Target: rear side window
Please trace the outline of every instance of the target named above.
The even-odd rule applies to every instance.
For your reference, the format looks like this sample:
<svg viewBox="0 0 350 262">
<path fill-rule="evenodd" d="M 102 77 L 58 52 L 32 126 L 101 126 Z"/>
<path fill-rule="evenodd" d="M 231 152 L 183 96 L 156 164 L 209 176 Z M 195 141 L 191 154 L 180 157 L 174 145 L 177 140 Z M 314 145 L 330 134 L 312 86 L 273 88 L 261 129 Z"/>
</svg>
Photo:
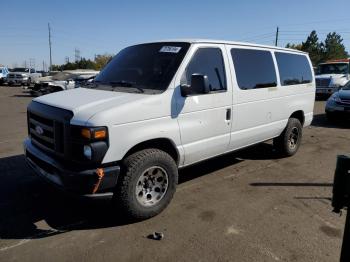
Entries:
<svg viewBox="0 0 350 262">
<path fill-rule="evenodd" d="M 309 62 L 306 56 L 304 55 L 291 54 L 289 53 L 276 52 L 275 54 L 279 70 L 281 85 L 284 86 L 300 84 L 308 83 L 312 82 L 312 74 Z"/>
<path fill-rule="evenodd" d="M 225 69 L 221 49 L 217 48 L 199 48 L 193 56 L 187 67 L 185 72 L 181 80 L 181 84 L 185 84 L 190 85 L 191 78 L 192 74 L 202 74 L 208 77 L 210 89 L 213 91 L 226 90 L 226 84 Z"/>
<path fill-rule="evenodd" d="M 239 88 L 244 90 L 251 89 L 271 87 L 277 86 L 277 81 L 275 69 L 271 52 L 262 50 L 240 49 L 231 49 L 231 54 L 233 61 L 235 69 L 238 84 Z"/>
</svg>

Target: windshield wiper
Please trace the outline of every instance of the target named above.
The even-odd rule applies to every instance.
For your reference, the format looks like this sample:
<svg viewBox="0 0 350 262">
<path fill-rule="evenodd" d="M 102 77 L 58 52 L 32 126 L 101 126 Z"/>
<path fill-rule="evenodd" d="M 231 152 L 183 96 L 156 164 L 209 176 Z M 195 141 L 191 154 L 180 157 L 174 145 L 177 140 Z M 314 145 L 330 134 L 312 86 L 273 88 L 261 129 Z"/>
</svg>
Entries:
<svg viewBox="0 0 350 262">
<path fill-rule="evenodd" d="M 111 87 L 131 87 L 136 89 L 140 91 L 140 93 L 144 93 L 144 89 L 140 87 L 134 86 L 135 84 L 135 82 L 133 82 L 122 80 L 118 80 L 120 81 L 112 81 L 108 83 L 111 85 L 113 86 Z"/>
<path fill-rule="evenodd" d="M 123 80 L 120 80 L 116 81 L 110 81 L 109 84 L 113 86 L 129 87 L 134 87 L 132 86 L 136 83 L 132 82 Z"/>
</svg>

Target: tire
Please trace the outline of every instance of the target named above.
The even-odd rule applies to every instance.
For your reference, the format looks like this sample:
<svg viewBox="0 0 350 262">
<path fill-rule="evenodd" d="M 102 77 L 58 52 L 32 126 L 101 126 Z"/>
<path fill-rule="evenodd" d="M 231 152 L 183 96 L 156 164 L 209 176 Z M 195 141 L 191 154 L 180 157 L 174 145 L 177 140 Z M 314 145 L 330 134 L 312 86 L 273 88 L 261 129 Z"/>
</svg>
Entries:
<svg viewBox="0 0 350 262">
<path fill-rule="evenodd" d="M 128 156 L 123 162 L 121 172 L 113 198 L 114 202 L 126 217 L 137 220 L 141 220 L 150 218 L 160 213 L 167 207 L 174 195 L 178 181 L 178 171 L 177 166 L 174 160 L 170 155 L 163 151 L 158 149 L 145 149 Z"/>
<path fill-rule="evenodd" d="M 286 127 L 279 137 L 275 138 L 273 142 L 275 148 L 282 156 L 286 156 L 286 157 L 294 155 L 298 150 L 301 143 L 302 135 L 302 126 L 299 120 L 295 118 L 289 118 L 288 122 Z"/>
<path fill-rule="evenodd" d="M 335 115 L 329 112 L 326 112 L 326 116 L 328 121 L 333 123 L 337 122 L 337 119 Z"/>
</svg>

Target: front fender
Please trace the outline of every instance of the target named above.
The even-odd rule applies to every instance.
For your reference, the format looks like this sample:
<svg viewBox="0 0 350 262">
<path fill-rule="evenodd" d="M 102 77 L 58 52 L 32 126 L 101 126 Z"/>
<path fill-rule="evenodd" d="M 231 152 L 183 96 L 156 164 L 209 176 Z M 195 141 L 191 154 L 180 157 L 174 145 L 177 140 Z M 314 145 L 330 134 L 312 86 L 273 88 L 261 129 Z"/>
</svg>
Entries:
<svg viewBox="0 0 350 262">
<path fill-rule="evenodd" d="M 179 154 L 179 163 L 181 164 L 183 160 L 183 149 L 182 149 L 180 136 L 179 127 L 176 119 L 172 119 L 170 116 L 153 119 L 133 122 L 125 124 L 108 126 L 109 132 L 110 146 L 103 160 L 103 163 L 107 163 L 122 160 L 129 150 L 140 143 L 155 139 L 165 138 L 171 141 L 175 146 Z"/>
</svg>

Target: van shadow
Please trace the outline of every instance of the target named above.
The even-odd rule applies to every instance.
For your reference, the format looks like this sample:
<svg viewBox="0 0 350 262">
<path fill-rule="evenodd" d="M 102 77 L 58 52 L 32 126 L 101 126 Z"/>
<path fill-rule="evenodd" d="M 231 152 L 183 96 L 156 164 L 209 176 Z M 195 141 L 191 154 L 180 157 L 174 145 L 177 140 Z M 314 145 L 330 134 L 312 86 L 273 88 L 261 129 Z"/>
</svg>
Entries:
<svg viewBox="0 0 350 262">
<path fill-rule="evenodd" d="M 0 235 L 0 239 L 35 239 L 44 238 L 74 230 L 91 229 L 121 226 L 134 223 L 137 221 L 131 221 L 121 215 L 109 199 L 86 199 L 69 196 L 57 190 L 40 179 L 28 167 L 25 162 L 23 154 L 0 159 Z M 271 145 L 267 144 L 262 144 L 237 152 L 224 155 L 180 170 L 180 184 L 197 178 L 238 163 L 247 159 L 261 159 L 274 158 Z"/>
<path fill-rule="evenodd" d="M 311 124 L 311 126 L 318 127 L 329 128 L 348 129 L 350 128 L 350 123 L 349 119 L 341 118 L 340 118 L 335 121 L 331 121 L 327 119 L 326 114 L 317 114 L 319 115 L 314 115 L 313 120 Z"/>
<path fill-rule="evenodd" d="M 27 238 L 34 239 L 47 237 L 73 230 L 100 228 L 133 223 L 131 221 L 127 221 L 118 215 L 117 211 L 113 211 L 112 205 L 111 201 L 103 200 L 90 200 L 68 196 L 57 190 L 39 178 L 27 167 L 23 155 L 19 155 L 0 159 L 0 177 L 1 181 L 0 186 L 0 239 L 20 239 Z"/>
</svg>

